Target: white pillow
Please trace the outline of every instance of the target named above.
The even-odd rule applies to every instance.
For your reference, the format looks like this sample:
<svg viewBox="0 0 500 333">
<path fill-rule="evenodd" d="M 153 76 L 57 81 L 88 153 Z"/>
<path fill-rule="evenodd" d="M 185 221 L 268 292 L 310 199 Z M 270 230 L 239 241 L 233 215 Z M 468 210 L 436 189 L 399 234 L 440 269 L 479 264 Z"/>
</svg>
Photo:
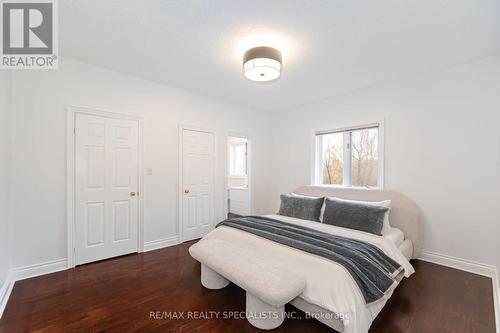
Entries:
<svg viewBox="0 0 500 333">
<path fill-rule="evenodd" d="M 387 232 L 383 234 L 383 237 L 391 241 L 397 246 L 399 247 L 403 242 L 404 240 L 404 234 L 400 229 L 392 227 L 389 227 L 388 231 Z"/>
<path fill-rule="evenodd" d="M 391 228 L 389 220 L 389 216 L 391 205 L 391 200 L 386 200 L 378 202 L 364 201 L 346 199 L 335 197 L 331 197 L 338 200 L 340 200 L 347 201 L 355 203 L 367 205 L 384 207 L 389 209 L 386 213 L 384 217 L 383 228 L 382 226 L 381 234 L 383 235 L 389 232 L 390 232 L 390 228 Z M 323 215 L 325 207 L 325 204 L 324 204 L 321 211 L 320 217 L 320 221 L 323 221 Z"/>
</svg>

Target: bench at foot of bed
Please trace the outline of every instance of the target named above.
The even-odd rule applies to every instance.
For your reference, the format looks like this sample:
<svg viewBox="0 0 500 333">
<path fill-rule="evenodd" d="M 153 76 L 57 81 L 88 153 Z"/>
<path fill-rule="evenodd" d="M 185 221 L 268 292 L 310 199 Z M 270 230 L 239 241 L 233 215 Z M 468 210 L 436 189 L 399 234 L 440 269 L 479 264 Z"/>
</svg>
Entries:
<svg viewBox="0 0 500 333">
<path fill-rule="evenodd" d="M 271 262 L 265 258 L 261 258 L 234 244 L 219 240 L 210 239 L 200 241 L 190 247 L 189 251 L 192 257 L 201 262 L 201 284 L 208 289 L 220 289 L 232 282 L 246 291 L 246 306 L 247 320 L 254 326 L 261 329 L 272 329 L 278 327 L 284 321 L 284 306 L 302 293 L 305 287 L 305 279 L 285 269 L 275 262 Z"/>
</svg>

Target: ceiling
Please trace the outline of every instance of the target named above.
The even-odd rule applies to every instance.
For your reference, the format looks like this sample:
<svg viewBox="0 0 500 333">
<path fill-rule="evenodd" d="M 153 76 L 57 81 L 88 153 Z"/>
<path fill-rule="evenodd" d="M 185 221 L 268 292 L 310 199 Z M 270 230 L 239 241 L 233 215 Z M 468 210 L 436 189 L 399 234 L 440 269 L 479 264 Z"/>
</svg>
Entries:
<svg viewBox="0 0 500 333">
<path fill-rule="evenodd" d="M 500 52 L 500 0 L 326 0 L 240 1 L 230 0 L 180 0 L 176 1 L 154 0 L 60 0 L 60 52 L 62 56 L 105 67 L 266 112 L 283 110 L 424 71 L 460 63 Z M 247 80 L 242 73 L 241 55 L 245 47 L 256 46 L 255 43 L 270 44 L 283 50 L 283 70 L 281 79 L 272 83 L 255 83 Z"/>
</svg>

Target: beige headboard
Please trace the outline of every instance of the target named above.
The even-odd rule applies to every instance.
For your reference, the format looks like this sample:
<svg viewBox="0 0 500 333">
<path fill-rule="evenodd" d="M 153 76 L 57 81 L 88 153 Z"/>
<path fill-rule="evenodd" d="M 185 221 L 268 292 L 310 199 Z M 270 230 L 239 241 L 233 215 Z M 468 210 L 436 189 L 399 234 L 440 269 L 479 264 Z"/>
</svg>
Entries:
<svg viewBox="0 0 500 333">
<path fill-rule="evenodd" d="M 399 228 L 404 232 L 406 239 L 410 239 L 413 244 L 413 253 L 412 258 L 416 258 L 420 255 L 422 243 L 421 232 L 421 226 L 418 206 L 408 197 L 398 192 L 371 189 L 357 188 L 344 188 L 324 186 L 302 186 L 293 191 L 294 193 L 303 195 L 321 197 L 337 197 L 346 199 L 368 201 L 376 201 L 391 200 L 390 222 L 392 226 Z"/>
</svg>

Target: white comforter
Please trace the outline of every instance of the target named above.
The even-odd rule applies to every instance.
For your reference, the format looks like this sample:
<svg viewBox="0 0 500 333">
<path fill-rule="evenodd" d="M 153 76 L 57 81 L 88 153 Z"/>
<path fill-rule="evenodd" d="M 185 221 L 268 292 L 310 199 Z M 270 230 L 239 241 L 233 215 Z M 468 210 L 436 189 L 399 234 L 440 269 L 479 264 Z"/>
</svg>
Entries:
<svg viewBox="0 0 500 333">
<path fill-rule="evenodd" d="M 338 314 L 342 316 L 344 327 L 346 333 L 360 333 L 367 332 L 372 322 L 386 303 L 386 299 L 382 301 L 367 307 L 360 290 L 348 271 L 340 265 L 327 259 L 285 246 L 243 231 L 228 227 L 222 226 L 207 234 L 203 239 L 221 239 L 253 252 L 257 256 L 284 266 L 288 269 L 302 275 L 306 281 L 306 288 L 300 297 L 306 301 Z M 368 242 L 376 246 L 402 266 L 405 272 L 405 277 L 409 277 L 415 270 L 394 243 L 386 238 L 364 232 L 342 228 L 315 222 L 275 215 L 269 215 L 268 217 L 286 222 L 304 226 L 328 233 Z"/>
</svg>

